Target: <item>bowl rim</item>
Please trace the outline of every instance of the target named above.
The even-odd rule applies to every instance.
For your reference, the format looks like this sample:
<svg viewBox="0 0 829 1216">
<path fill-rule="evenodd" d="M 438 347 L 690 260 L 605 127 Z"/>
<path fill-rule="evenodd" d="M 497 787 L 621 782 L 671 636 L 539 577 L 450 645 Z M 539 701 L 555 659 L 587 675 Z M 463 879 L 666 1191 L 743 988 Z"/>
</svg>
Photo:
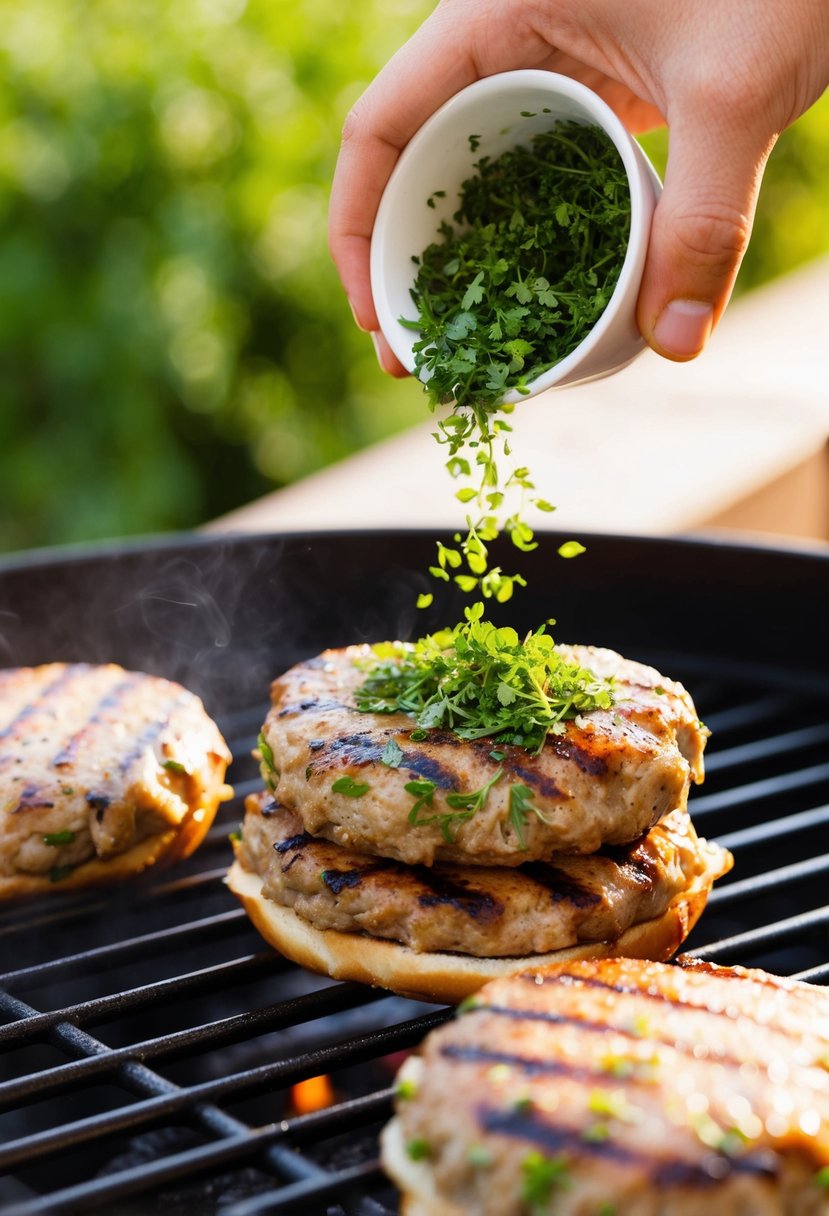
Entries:
<svg viewBox="0 0 829 1216">
<path fill-rule="evenodd" d="M 446 122 L 480 98 L 516 93 L 532 89 L 564 98 L 580 107 L 589 121 L 603 129 L 616 147 L 623 163 L 631 199 L 631 217 L 626 250 L 617 282 L 602 314 L 576 348 L 546 372 L 526 384 L 527 391 L 510 390 L 501 399 L 504 404 L 516 403 L 558 384 L 595 351 L 611 327 L 630 292 L 638 286 L 648 244 L 652 206 L 661 191 L 661 181 L 641 147 L 609 105 L 588 86 L 568 76 L 541 69 L 519 69 L 486 76 L 460 89 L 423 122 L 400 153 L 380 200 L 371 237 L 371 288 L 382 332 L 394 352 L 409 372 L 414 372 L 412 352 L 413 332 L 400 325 L 386 288 L 386 248 L 401 181 L 413 157 L 422 156 Z"/>
</svg>

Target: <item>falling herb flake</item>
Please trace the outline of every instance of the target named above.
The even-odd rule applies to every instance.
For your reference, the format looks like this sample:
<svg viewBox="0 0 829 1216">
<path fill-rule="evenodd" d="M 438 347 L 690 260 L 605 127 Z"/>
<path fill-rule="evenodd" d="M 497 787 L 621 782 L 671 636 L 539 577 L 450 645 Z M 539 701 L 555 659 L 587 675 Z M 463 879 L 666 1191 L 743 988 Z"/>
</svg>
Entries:
<svg viewBox="0 0 829 1216">
<path fill-rule="evenodd" d="M 630 194 L 623 162 L 611 140 L 597 127 L 563 122 L 494 158 L 483 155 L 460 190 L 457 212 L 439 225 L 435 241 L 413 260 L 418 268 L 411 293 L 418 317 L 399 321 L 419 335 L 413 346 L 415 372 L 424 381 L 431 408 L 451 402 L 453 411 L 437 423 L 436 440 L 447 448 L 449 474 L 471 480 L 457 491 L 458 499 L 477 508 L 466 519 L 466 535 L 455 551 L 465 568 L 440 561 L 430 569 L 435 578 L 456 583 L 462 591 L 506 602 L 524 582 L 519 576 L 489 566 L 489 545 L 503 530 L 521 552 L 536 548 L 534 533 L 523 517 L 527 505 L 549 512 L 553 505 L 538 496 L 527 469 L 505 474 L 499 462 L 510 454 L 508 416 L 513 407 L 502 400 L 511 389 L 526 395 L 528 385 L 572 352 L 598 320 L 610 300 L 624 260 L 630 229 Z M 506 491 L 519 499 L 514 512 L 505 503 Z M 476 152 L 481 138 L 472 134 L 469 147 Z"/>
<path fill-rule="evenodd" d="M 570 559 L 580 555 L 586 551 L 586 547 L 576 540 L 572 540 L 564 543 L 558 548 L 558 554 L 563 558 Z"/>
<path fill-rule="evenodd" d="M 187 770 L 184 764 L 178 761 L 171 759 L 167 759 L 162 762 L 161 766 L 168 771 L 179 774 L 187 774 Z"/>
</svg>

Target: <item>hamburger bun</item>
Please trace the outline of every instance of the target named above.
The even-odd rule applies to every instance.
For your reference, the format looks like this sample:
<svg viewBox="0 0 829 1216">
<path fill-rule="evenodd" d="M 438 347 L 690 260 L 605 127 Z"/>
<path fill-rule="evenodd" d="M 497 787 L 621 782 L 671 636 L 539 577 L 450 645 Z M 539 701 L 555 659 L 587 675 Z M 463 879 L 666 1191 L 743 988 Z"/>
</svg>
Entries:
<svg viewBox="0 0 829 1216">
<path fill-rule="evenodd" d="M 261 935 L 281 954 L 309 970 L 336 978 L 385 988 L 403 996 L 439 1003 L 459 1003 L 491 980 L 571 960 L 619 955 L 662 960 L 669 958 L 684 941 L 704 909 L 714 876 L 710 873 L 698 877 L 688 890 L 676 895 L 662 915 L 629 928 L 615 941 L 583 943 L 541 955 L 505 958 L 481 958 L 449 952 L 419 952 L 394 941 L 351 932 L 317 928 L 288 907 L 262 896 L 262 877 L 243 867 L 237 858 L 229 871 L 227 882 Z"/>
</svg>

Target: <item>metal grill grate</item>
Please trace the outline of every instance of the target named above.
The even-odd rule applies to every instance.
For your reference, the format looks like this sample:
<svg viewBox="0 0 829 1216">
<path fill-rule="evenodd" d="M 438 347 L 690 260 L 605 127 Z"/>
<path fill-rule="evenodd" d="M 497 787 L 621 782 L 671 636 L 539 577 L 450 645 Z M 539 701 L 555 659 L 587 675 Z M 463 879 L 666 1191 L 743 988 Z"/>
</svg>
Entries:
<svg viewBox="0 0 829 1216">
<path fill-rule="evenodd" d="M 0 1087 L 0 1194 L 6 1216 L 104 1211 L 113 1216 L 137 1216 L 162 1202 L 167 1213 L 234 1216 L 307 1211 L 386 1216 L 396 1211 L 396 1199 L 377 1166 L 377 1132 L 391 1112 L 391 1079 L 400 1057 L 451 1013 L 351 984 L 332 983 L 309 975 L 267 951 L 222 883 L 228 857 L 227 835 L 241 817 L 241 797 L 259 784 L 250 755 L 265 706 L 235 713 L 221 723 L 235 756 L 236 800 L 225 809 L 199 853 L 175 873 L 145 878 L 127 892 L 80 895 L 7 910 L 0 923 L 1 1082 Z M 754 965 L 824 983 L 829 979 L 829 905 L 825 904 L 829 856 L 829 720 L 826 698 L 789 690 L 774 673 L 752 672 L 750 680 L 720 679 L 709 664 L 667 658 L 665 668 L 689 684 L 713 733 L 705 790 L 691 799 L 698 830 L 727 844 L 737 856 L 733 876 L 720 883 L 690 944 L 691 952 L 719 962 Z M 335 1105 L 304 1116 L 292 1110 L 291 1085 L 321 1073 L 332 1076 Z"/>
<path fill-rule="evenodd" d="M 259 784 L 250 752 L 261 722 L 268 679 L 297 659 L 360 638 L 398 636 L 445 623 L 411 611 L 435 546 L 431 533 L 373 533 L 289 537 L 175 538 L 168 542 L 8 560 L 0 571 L 0 657 L 8 665 L 65 660 L 112 661 L 178 679 L 204 696 L 238 758 L 230 775 L 238 791 L 195 856 L 174 870 L 118 887 L 0 911 L 0 1210 L 7 1216 L 59 1213 L 141 1216 L 161 1205 L 172 1216 L 249 1216 L 273 1212 L 392 1216 L 397 1198 L 377 1167 L 377 1135 L 391 1111 L 391 1082 L 402 1055 L 451 1012 L 307 974 L 269 952 L 221 881 L 229 859 L 227 836 L 241 818 L 241 798 Z M 691 803 L 698 829 L 729 844 L 736 856 L 735 872 L 719 884 L 688 948 L 718 961 L 743 963 L 824 983 L 829 979 L 829 831 L 829 656 L 825 627 L 829 564 L 825 555 L 695 542 L 593 536 L 588 560 L 550 565 L 547 547 L 525 555 L 528 590 L 508 611 L 515 627 L 532 628 L 555 606 L 562 638 L 599 640 L 685 681 L 714 733 L 705 785 Z M 312 1114 L 297 1113 L 291 1086 L 322 1073 L 331 1076 L 335 1103 Z"/>
</svg>

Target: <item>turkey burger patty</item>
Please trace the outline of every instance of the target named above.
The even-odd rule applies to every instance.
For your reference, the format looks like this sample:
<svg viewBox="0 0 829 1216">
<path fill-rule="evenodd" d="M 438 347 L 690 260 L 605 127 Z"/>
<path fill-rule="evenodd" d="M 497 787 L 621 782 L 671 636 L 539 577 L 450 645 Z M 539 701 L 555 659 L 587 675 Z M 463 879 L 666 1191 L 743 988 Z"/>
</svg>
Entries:
<svg viewBox="0 0 829 1216">
<path fill-rule="evenodd" d="M 541 964 L 564 954 L 606 954 L 620 951 L 665 959 L 675 950 L 700 915 L 713 881 L 731 867 L 730 854 L 697 838 L 686 812 L 674 811 L 635 844 L 608 847 L 591 856 L 553 855 L 548 862 L 531 862 L 522 867 L 490 867 L 441 863 L 433 867 L 413 866 L 349 849 L 305 832 L 299 819 L 264 794 L 250 796 L 229 882 L 264 936 L 289 958 L 338 978 L 363 980 L 429 999 L 456 1001 L 473 992 L 490 977 Z"/>
<path fill-rule="evenodd" d="M 397 1115 L 382 1136 L 382 1163 L 402 1191 L 404 1216 L 527 1216 L 531 1211 L 567 1216 L 629 1213 L 638 1216 L 760 1216 L 825 1216 L 829 1207 L 829 992 L 755 971 L 689 962 L 680 966 L 629 959 L 577 960 L 487 984 L 461 1017 L 429 1034 L 418 1057 L 409 1058 L 398 1081 Z"/>
<path fill-rule="evenodd" d="M 350 847 L 416 864 L 450 861 L 488 865 L 518 865 L 548 858 L 553 852 L 592 853 L 604 844 L 623 844 L 637 839 L 669 812 L 686 806 L 689 784 L 703 779 L 702 753 L 707 735 L 686 689 L 649 667 L 626 660 L 610 650 L 576 646 L 556 647 L 565 658 L 590 669 L 598 679 L 614 678 L 615 704 L 610 710 L 594 710 L 564 723 L 562 734 L 549 734 L 539 754 L 485 738 L 468 742 L 449 730 L 418 730 L 409 715 L 360 712 L 354 701 L 373 654 L 368 645 L 328 651 L 289 670 L 271 686 L 272 706 L 261 735 L 271 764 L 271 783 L 279 802 L 299 816 L 306 831 Z M 512 787 L 524 786 L 528 808 L 519 837 L 510 815 Z M 485 789 L 487 794 L 472 816 L 445 818 L 459 798 Z M 418 782 L 427 795 L 412 824 Z M 398 760 L 392 767 L 384 760 L 391 745 Z"/>
<path fill-rule="evenodd" d="M 53 663 L 37 667 L 0 670 L 0 842 L 0 899 L 115 880 L 157 861 L 185 857 L 199 845 L 213 820 L 219 802 L 231 794 L 223 779 L 231 756 L 223 738 L 197 696 L 168 680 L 109 665 Z"/>
</svg>

